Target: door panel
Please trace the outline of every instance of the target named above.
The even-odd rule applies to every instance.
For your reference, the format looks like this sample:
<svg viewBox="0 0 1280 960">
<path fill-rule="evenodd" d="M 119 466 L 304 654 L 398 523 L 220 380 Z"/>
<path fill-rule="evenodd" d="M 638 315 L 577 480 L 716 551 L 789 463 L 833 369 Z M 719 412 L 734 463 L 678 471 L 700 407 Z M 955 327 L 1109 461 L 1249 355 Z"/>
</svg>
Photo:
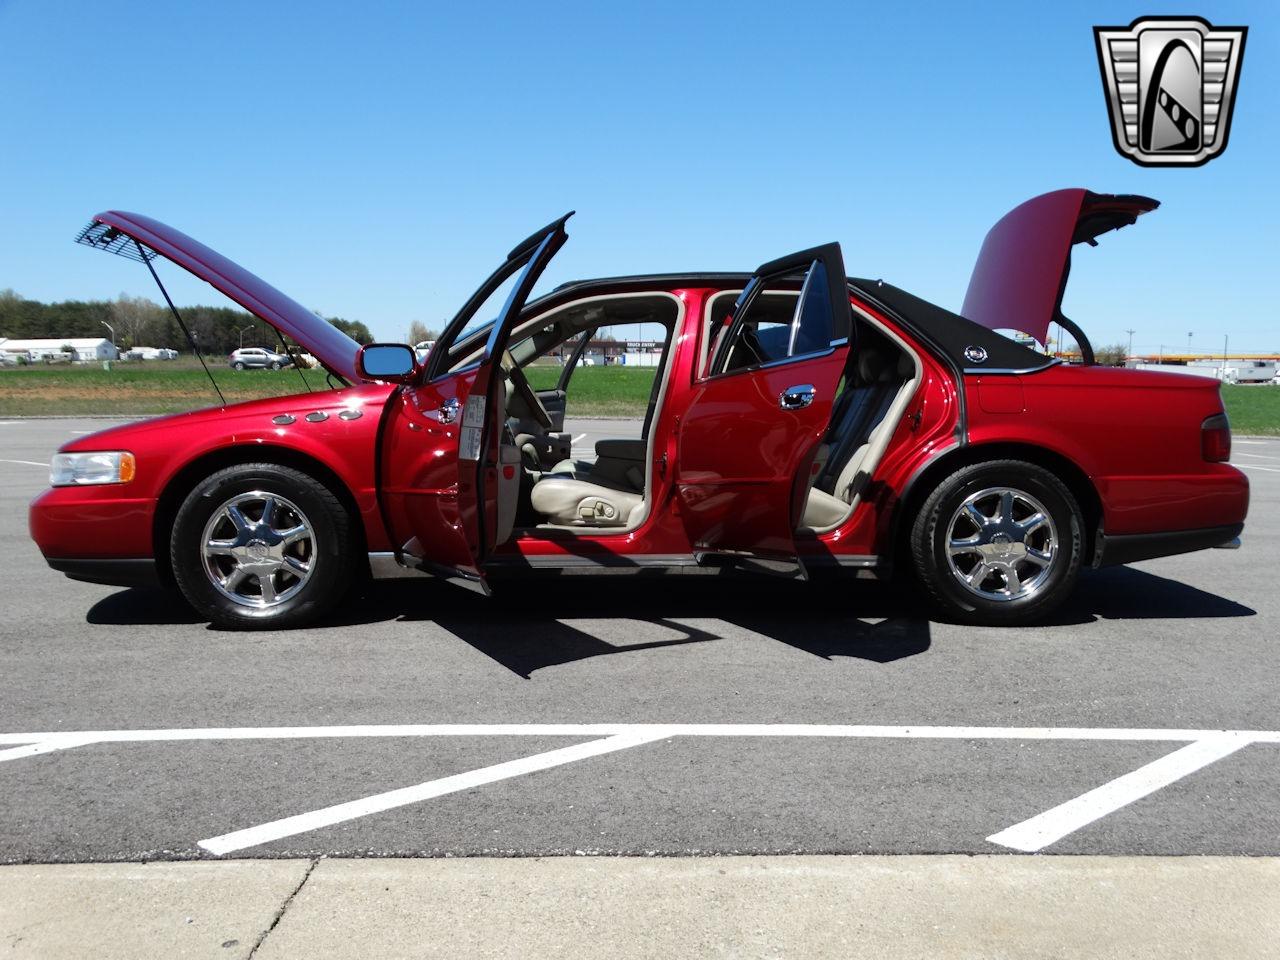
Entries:
<svg viewBox="0 0 1280 960">
<path fill-rule="evenodd" d="M 388 424 L 384 441 L 384 476 L 388 477 L 387 500 L 402 498 L 396 537 L 424 567 L 488 592 L 482 568 L 486 557 L 510 532 L 521 468 L 513 444 L 505 442 L 505 374 L 501 365 L 506 341 L 538 278 L 567 238 L 563 227 L 570 213 L 517 245 L 505 262 L 472 297 L 441 336 L 428 359 L 428 382 L 405 390 L 406 398 Z M 514 277 L 515 281 L 492 324 L 473 326 L 475 313 Z"/>
<path fill-rule="evenodd" d="M 762 266 L 744 290 L 718 342 L 707 379 L 701 383 L 680 425 L 676 475 L 681 515 L 692 544 L 698 553 L 768 561 L 802 575 L 793 538 L 808 490 L 808 472 L 830 420 L 835 394 L 848 360 L 851 317 L 843 263 L 837 244 L 805 251 Z M 763 293 L 789 283 L 801 285 L 790 320 L 752 309 Z"/>
</svg>

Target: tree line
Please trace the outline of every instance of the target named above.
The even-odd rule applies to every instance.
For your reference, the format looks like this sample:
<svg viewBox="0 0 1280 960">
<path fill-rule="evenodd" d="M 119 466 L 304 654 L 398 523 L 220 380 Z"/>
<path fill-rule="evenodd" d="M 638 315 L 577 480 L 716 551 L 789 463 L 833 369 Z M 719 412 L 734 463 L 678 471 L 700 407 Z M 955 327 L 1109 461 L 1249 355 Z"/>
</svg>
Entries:
<svg viewBox="0 0 1280 960">
<path fill-rule="evenodd" d="M 187 352 L 190 346 L 168 308 L 144 297 L 132 297 L 122 294 L 114 300 L 68 301 L 49 303 L 26 299 L 10 289 L 0 291 L 0 337 L 16 339 L 59 339 L 111 337 L 107 324 L 112 328 L 116 345 L 123 351 L 136 346 L 165 347 Z M 196 305 L 177 308 L 203 354 L 227 354 L 241 346 L 278 346 L 279 339 L 273 328 L 247 312 L 236 308 Z M 359 343 L 371 343 L 374 337 L 363 322 L 327 316 L 329 322 Z"/>
</svg>

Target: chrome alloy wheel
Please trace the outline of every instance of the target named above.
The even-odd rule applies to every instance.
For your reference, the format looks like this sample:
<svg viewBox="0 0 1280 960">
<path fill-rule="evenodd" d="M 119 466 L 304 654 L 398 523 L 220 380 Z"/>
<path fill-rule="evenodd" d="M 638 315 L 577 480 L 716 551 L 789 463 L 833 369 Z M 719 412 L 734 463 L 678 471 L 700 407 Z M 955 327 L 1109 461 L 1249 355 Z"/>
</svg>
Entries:
<svg viewBox="0 0 1280 960">
<path fill-rule="evenodd" d="M 251 608 L 266 609 L 285 602 L 297 594 L 311 577 L 316 553 L 315 533 L 308 519 L 296 505 L 281 495 L 260 491 L 237 494 L 215 510 L 205 527 L 202 538 L 203 567 L 209 579 L 217 590 L 233 602 Z"/>
<path fill-rule="evenodd" d="M 1025 598 L 1035 594 L 1046 582 L 1059 552 L 1058 534 L 1050 513 L 1037 499 L 1019 489 L 994 487 L 981 490 L 967 497 L 953 515 L 948 526 L 947 557 L 951 573 L 966 590 L 987 600 L 1008 601 Z"/>
</svg>

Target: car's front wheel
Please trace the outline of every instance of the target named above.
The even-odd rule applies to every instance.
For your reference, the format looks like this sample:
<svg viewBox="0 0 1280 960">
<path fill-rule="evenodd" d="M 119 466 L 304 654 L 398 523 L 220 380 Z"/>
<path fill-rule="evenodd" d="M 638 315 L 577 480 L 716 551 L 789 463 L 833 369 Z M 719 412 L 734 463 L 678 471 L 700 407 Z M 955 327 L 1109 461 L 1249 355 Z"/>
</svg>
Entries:
<svg viewBox="0 0 1280 960">
<path fill-rule="evenodd" d="M 967 466 L 943 480 L 924 502 L 913 523 L 911 545 L 915 571 L 935 603 L 946 616 L 964 622 L 988 625 L 1014 625 L 1041 619 L 1061 604 L 1074 589 L 1083 550 L 1083 520 L 1078 504 L 1068 488 L 1053 473 L 1029 462 L 1003 460 Z"/>
<path fill-rule="evenodd" d="M 216 472 L 193 489 L 179 509 L 170 540 L 170 555 L 176 582 L 191 606 L 219 626 L 242 629 L 294 627 L 318 618 L 342 598 L 355 570 L 355 539 L 349 514 L 328 487 L 306 473 L 276 464 L 260 463 L 232 467 Z"/>
<path fill-rule="evenodd" d="M 270 364 L 270 369 L 274 371 L 279 371 L 281 368 L 281 363 L 278 361 L 272 361 Z"/>
</svg>

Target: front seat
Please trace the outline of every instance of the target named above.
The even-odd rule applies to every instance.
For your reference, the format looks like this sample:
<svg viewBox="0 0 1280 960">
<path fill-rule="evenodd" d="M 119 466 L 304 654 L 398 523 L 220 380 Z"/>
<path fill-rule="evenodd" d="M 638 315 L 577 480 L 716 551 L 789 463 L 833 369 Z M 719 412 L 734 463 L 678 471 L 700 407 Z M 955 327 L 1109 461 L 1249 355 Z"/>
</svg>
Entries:
<svg viewBox="0 0 1280 960">
<path fill-rule="evenodd" d="M 639 519 L 644 506 L 643 493 L 604 481 L 596 476 L 591 480 L 581 479 L 571 474 L 560 475 L 548 474 L 534 484 L 531 493 L 532 508 L 553 524 L 573 526 L 624 527 Z"/>
</svg>

